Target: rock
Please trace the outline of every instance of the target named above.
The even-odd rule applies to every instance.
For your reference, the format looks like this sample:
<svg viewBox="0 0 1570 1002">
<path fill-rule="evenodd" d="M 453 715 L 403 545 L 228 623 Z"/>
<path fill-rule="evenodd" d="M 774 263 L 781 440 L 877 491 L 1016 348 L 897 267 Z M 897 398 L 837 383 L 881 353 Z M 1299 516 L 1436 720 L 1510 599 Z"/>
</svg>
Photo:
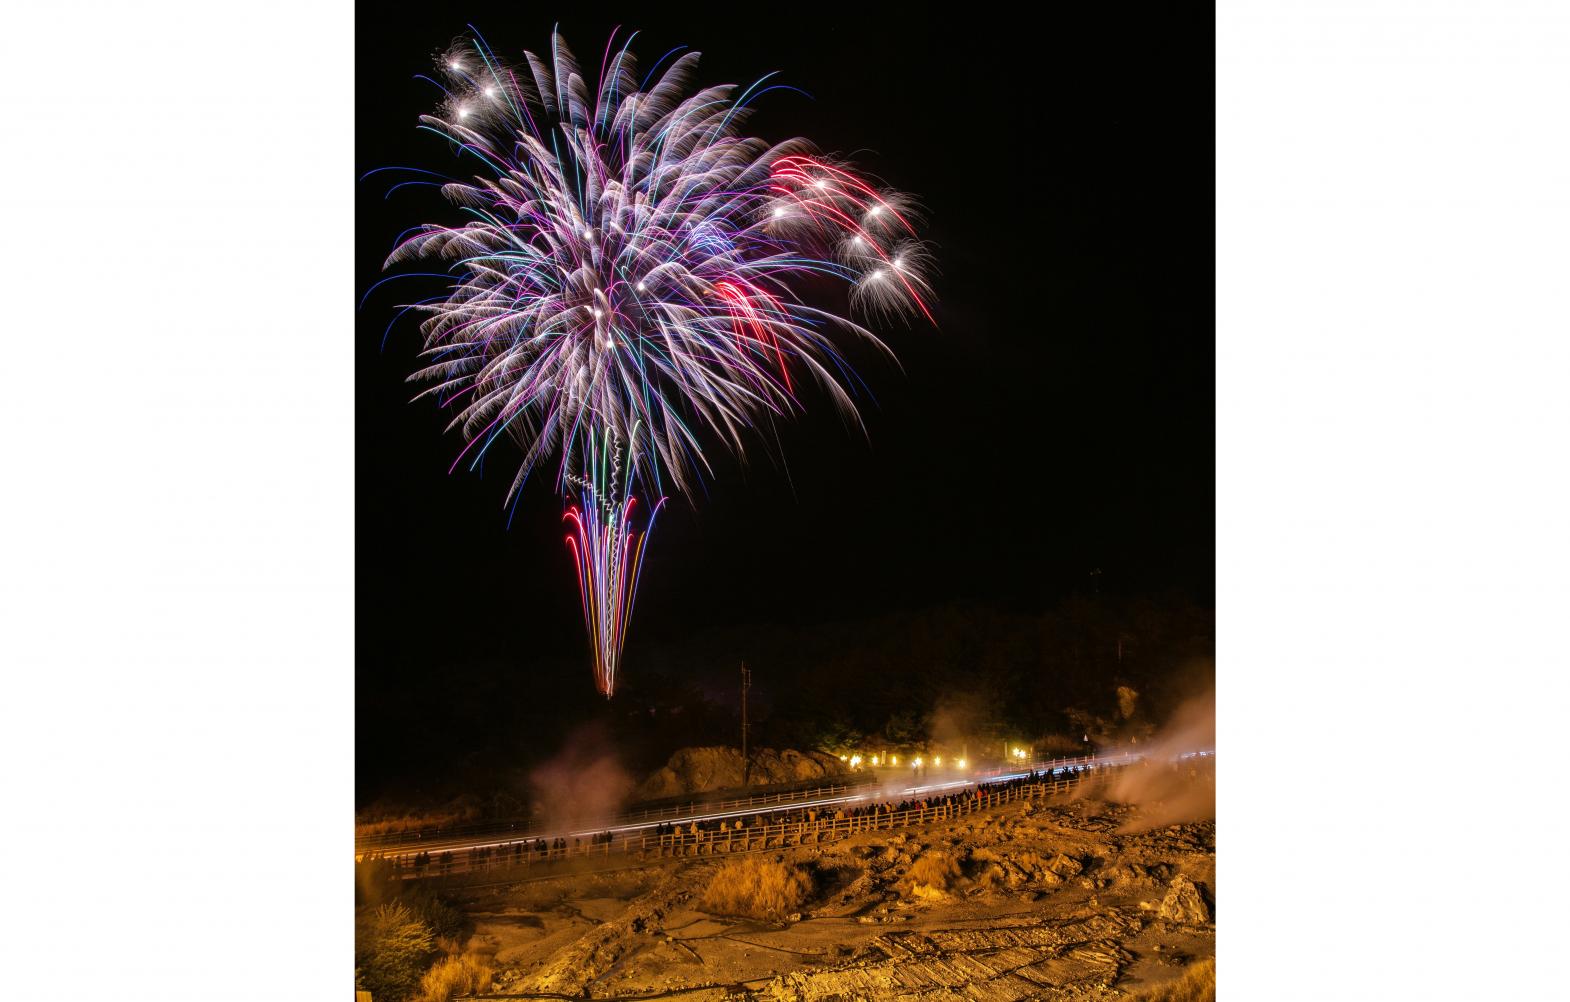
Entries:
<svg viewBox="0 0 1570 1002">
<path fill-rule="evenodd" d="M 1210 910 L 1198 888 L 1189 878 L 1179 874 L 1172 879 L 1170 889 L 1157 910 L 1158 917 L 1175 923 L 1202 925 L 1211 922 Z"/>
<path fill-rule="evenodd" d="M 1047 869 L 1058 877 L 1072 877 L 1082 872 L 1083 867 L 1076 859 L 1060 852 L 1048 865 Z"/>
</svg>

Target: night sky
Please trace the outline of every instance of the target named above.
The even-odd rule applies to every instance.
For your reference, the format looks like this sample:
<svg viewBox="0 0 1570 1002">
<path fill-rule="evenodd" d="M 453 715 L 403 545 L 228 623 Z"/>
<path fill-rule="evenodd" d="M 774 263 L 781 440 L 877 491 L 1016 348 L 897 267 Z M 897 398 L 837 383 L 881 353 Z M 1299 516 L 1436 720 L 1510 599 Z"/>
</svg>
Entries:
<svg viewBox="0 0 1570 1002">
<path fill-rule="evenodd" d="M 594 71 L 613 27 L 635 28 L 641 68 L 682 43 L 702 51 L 701 83 L 747 83 L 772 70 L 812 95 L 769 93 L 747 129 L 772 141 L 802 134 L 924 203 L 937 261 L 937 326 L 879 327 L 903 366 L 852 351 L 868 390 L 860 399 L 868 435 L 847 426 L 822 393 L 808 396 L 805 418 L 779 428 L 777 448 L 761 436 L 747 466 L 723 457 L 696 507 L 673 498 L 653 535 L 622 673 L 679 672 L 701 686 L 726 685 L 740 658 L 757 664 L 766 694 L 772 644 L 954 603 L 1027 614 L 1089 589 L 1213 604 L 1214 533 L 1213 30 L 1208 10 L 1062 15 L 1038 21 L 853 13 L 848 5 L 750 23 L 685 5 L 596 6 L 605 15 L 563 17 L 560 27 L 586 69 Z M 414 281 L 382 287 L 357 314 L 358 768 L 363 796 L 395 784 L 418 765 L 462 755 L 477 724 L 550 734 L 595 701 L 572 567 L 562 541 L 561 504 L 547 477 L 530 482 L 509 530 L 503 501 L 516 453 L 495 449 L 483 474 L 446 472 L 463 444 L 430 401 L 409 402 L 417 329 L 404 323 L 380 346 L 394 308 L 425 287 Z M 444 142 L 414 128 L 438 93 L 414 74 L 430 71 L 432 55 L 464 31 L 465 15 L 410 20 L 363 8 L 359 19 L 357 152 L 360 171 L 391 164 L 457 171 Z M 359 297 L 374 281 L 395 236 L 410 225 L 459 218 L 431 188 L 388 189 L 386 174 L 357 183 Z M 502 57 L 548 48 L 552 19 L 522 6 L 475 8 L 475 24 Z"/>
</svg>

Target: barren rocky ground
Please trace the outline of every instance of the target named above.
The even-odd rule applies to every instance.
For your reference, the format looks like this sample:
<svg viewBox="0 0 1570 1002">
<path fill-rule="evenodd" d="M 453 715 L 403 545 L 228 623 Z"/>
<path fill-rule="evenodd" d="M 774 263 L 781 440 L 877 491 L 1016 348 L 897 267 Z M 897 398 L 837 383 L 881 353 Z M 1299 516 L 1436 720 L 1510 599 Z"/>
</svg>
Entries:
<svg viewBox="0 0 1570 1002">
<path fill-rule="evenodd" d="M 700 1000 L 795 1000 L 816 999 L 987 1000 L 1116 998 L 1177 977 L 1189 963 L 1214 955 L 1215 832 L 1213 819 L 1142 830 L 1157 814 L 1096 798 L 1089 798 L 1061 797 L 1012 805 L 921 828 L 863 833 L 836 843 L 773 851 L 770 855 L 811 869 L 815 890 L 801 911 L 776 924 L 706 913 L 696 903 L 725 858 L 673 861 L 655 867 L 469 891 L 463 902 L 476 924 L 475 945 L 494 956 L 497 975 L 492 997 L 655 997 Z M 915 860 L 941 853 L 958 862 L 958 875 L 935 886 L 911 879 Z"/>
</svg>

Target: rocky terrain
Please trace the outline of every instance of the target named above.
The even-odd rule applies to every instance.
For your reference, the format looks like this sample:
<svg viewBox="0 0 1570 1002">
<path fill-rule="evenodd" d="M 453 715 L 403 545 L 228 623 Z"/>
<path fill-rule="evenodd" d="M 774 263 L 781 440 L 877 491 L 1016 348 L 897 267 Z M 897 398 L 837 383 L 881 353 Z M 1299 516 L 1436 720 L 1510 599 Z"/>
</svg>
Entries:
<svg viewBox="0 0 1570 1002">
<path fill-rule="evenodd" d="M 486 953 L 497 971 L 491 997 L 681 998 L 695 1000 L 792 1000 L 825 999 L 981 1000 L 1117 998 L 1175 979 L 1193 962 L 1214 956 L 1215 831 L 1213 819 L 1142 830 L 1159 812 L 1104 800 L 1092 792 L 1015 804 L 920 828 L 862 833 L 831 844 L 770 851 L 767 855 L 811 874 L 813 893 L 798 911 L 775 923 L 706 913 L 697 904 L 725 858 L 670 861 L 653 867 L 470 891 L 461 902 L 476 925 L 471 947 Z M 1212 777 L 1187 774 L 1188 784 L 1212 784 Z"/>
<path fill-rule="evenodd" d="M 635 791 L 635 800 L 651 800 L 740 788 L 744 786 L 743 759 L 739 750 L 731 747 L 685 747 L 672 755 L 667 764 L 650 775 Z M 834 756 L 821 752 L 802 752 L 791 749 L 780 751 L 761 749 L 750 754 L 750 784 L 757 787 L 821 780 L 827 783 L 845 780 L 851 774 L 846 766 Z"/>
</svg>

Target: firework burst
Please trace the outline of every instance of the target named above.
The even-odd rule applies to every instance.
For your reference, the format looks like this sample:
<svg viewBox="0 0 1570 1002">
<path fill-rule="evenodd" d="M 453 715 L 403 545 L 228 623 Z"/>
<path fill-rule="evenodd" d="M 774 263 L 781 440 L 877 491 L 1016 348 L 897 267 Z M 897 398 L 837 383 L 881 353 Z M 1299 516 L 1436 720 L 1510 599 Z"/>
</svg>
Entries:
<svg viewBox="0 0 1570 1002">
<path fill-rule="evenodd" d="M 478 36 L 457 42 L 439 61 L 445 100 L 420 126 L 451 141 L 483 174 L 442 184 L 442 192 L 468 216 L 460 225 L 425 225 L 406 234 L 387 260 L 388 267 L 431 256 L 448 260 L 454 281 L 441 295 L 408 306 L 424 314 L 422 365 L 411 378 L 454 414 L 449 425 L 467 441 L 456 462 L 474 466 L 503 436 L 515 441 L 523 457 L 506 497 L 511 504 L 531 471 L 554 462 L 556 487 L 568 499 L 569 549 L 577 565 L 599 689 L 611 695 L 649 529 L 667 487 L 691 496 L 710 467 L 702 443 L 712 440 L 743 456 L 752 431 L 800 410 L 803 387 L 816 386 L 854 417 L 839 339 L 861 339 L 888 352 L 881 340 L 850 316 L 925 315 L 929 320 L 928 252 L 918 237 L 912 204 L 797 139 L 772 145 L 741 132 L 752 100 L 771 87 L 693 86 L 698 53 L 668 53 L 641 82 L 627 44 L 606 50 L 594 88 L 558 35 L 546 59 L 527 52 L 517 64 L 501 61 Z M 847 310 L 810 305 L 797 291 L 808 276 L 823 276 L 844 286 Z M 635 482 L 660 500 L 639 507 Z"/>
</svg>

